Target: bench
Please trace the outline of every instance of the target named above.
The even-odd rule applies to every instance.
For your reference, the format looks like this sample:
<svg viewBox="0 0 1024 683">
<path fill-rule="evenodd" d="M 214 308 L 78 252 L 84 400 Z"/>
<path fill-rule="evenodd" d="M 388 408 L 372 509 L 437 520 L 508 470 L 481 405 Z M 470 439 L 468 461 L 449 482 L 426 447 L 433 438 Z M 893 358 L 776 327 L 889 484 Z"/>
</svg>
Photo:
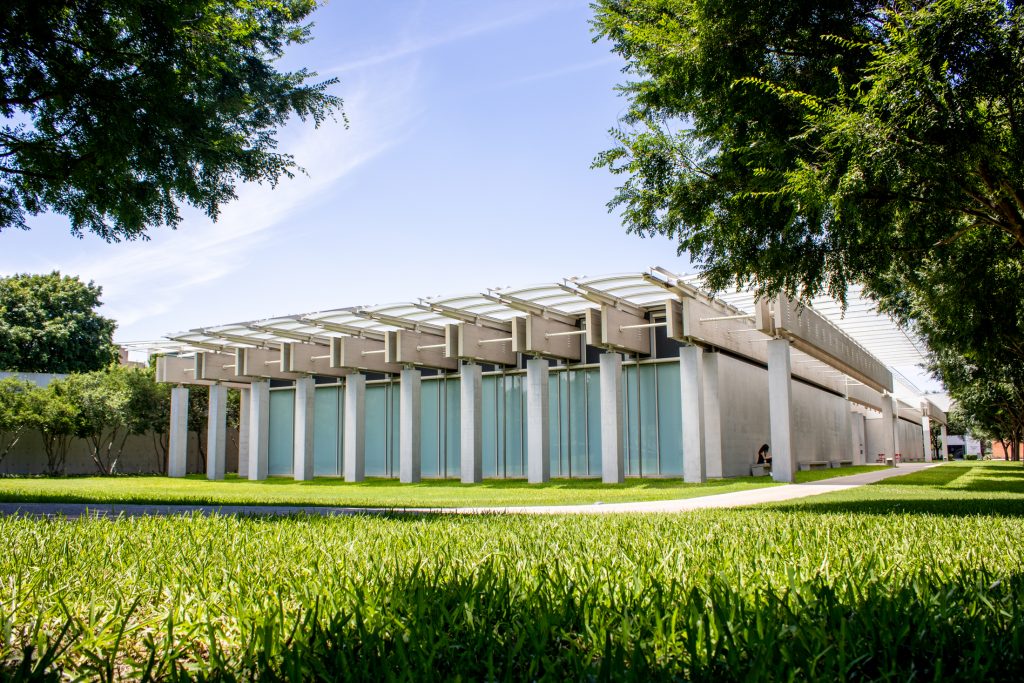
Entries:
<svg viewBox="0 0 1024 683">
<path fill-rule="evenodd" d="M 840 459 L 838 460 L 831 460 L 830 464 L 832 468 L 836 468 L 849 467 L 853 466 L 853 460 L 844 460 Z"/>
<path fill-rule="evenodd" d="M 751 476 L 757 477 L 767 475 L 771 473 L 771 466 L 766 464 L 756 464 L 751 466 Z"/>
<path fill-rule="evenodd" d="M 830 465 L 829 461 L 810 461 L 806 462 L 799 463 L 800 470 L 825 469 L 829 469 Z"/>
</svg>

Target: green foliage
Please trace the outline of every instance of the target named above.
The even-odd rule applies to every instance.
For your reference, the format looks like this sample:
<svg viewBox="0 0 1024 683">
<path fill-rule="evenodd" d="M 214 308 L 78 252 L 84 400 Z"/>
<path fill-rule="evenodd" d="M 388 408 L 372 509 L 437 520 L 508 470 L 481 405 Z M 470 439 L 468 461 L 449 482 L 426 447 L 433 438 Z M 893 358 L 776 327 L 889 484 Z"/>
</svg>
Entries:
<svg viewBox="0 0 1024 683">
<path fill-rule="evenodd" d="M 59 2 L 5 1 L 0 12 L 0 112 L 7 122 L 0 131 L 0 229 L 26 226 L 25 217 L 48 210 L 68 216 L 72 233 L 93 232 L 108 241 L 144 238 L 149 227 L 180 222 L 179 203 L 187 202 L 215 219 L 222 204 L 234 198 L 237 181 L 275 182 L 298 168 L 291 156 L 276 151 L 275 131 L 293 115 L 319 123 L 341 109 L 341 101 L 326 91 L 335 81 L 309 82 L 316 75 L 306 70 L 278 71 L 275 63 L 289 46 L 310 40 L 310 25 L 305 23 L 317 4 L 314 0 L 192 0 L 158 3 L 135 0 Z"/>
<path fill-rule="evenodd" d="M 112 341 L 115 322 L 97 314 L 102 288 L 92 283 L 85 284 L 75 276 L 62 276 L 55 271 L 45 275 L 16 275 L 0 279 L 0 369 L 9 371 L 58 373 L 85 372 L 105 367 L 117 358 L 117 351 Z"/>
<path fill-rule="evenodd" d="M 110 475 L 115 473 L 128 436 L 140 434 L 156 426 L 155 420 L 162 415 L 161 389 L 156 385 L 152 369 L 112 365 L 103 371 L 70 375 L 66 381 L 67 395 L 77 410 L 76 436 L 87 439 L 91 446 L 90 455 L 100 474 Z"/>
<path fill-rule="evenodd" d="M 620 145 L 598 157 L 596 164 L 628 177 L 609 206 L 621 206 L 627 227 L 642 235 L 661 233 L 677 238 L 716 288 L 752 281 L 763 292 L 785 291 L 810 296 L 823 290 L 844 299 L 849 283 L 863 282 L 871 292 L 900 282 L 964 237 L 979 238 L 987 247 L 972 257 L 977 272 L 988 273 L 994 256 L 1008 254 L 1020 264 L 1024 236 L 1024 7 L 998 0 L 941 0 L 918 3 L 891 3 L 856 0 L 822 3 L 805 0 L 738 0 L 711 3 L 694 0 L 598 0 L 594 27 L 626 61 L 635 79 L 620 88 L 630 102 L 622 130 L 613 131 Z"/>
<path fill-rule="evenodd" d="M 0 379 L 0 464 L 5 459 L 17 444 L 28 426 L 25 413 L 25 408 L 28 397 L 34 389 L 34 384 L 15 378 Z"/>
<path fill-rule="evenodd" d="M 0 517 L 0 532 L 9 550 L 0 556 L 0 634 L 0 657 L 13 671 L 26 660 L 26 651 L 59 653 L 49 670 L 73 678 L 249 680 L 674 680 L 1015 680 L 1024 663 L 1021 510 L 1024 490 L 985 492 L 969 483 L 993 480 L 1005 487 L 1024 476 L 1014 467 L 945 467 L 828 497 L 830 502 L 678 515 L 271 518 L 202 517 L 54 520 Z M 974 513 L 962 517 L 960 503 L 973 504 Z M 1002 500 L 1005 514 L 985 511 Z M 878 506 L 858 512 L 861 501 Z"/>
<path fill-rule="evenodd" d="M 40 433 L 47 460 L 46 472 L 49 476 L 63 474 L 65 462 L 72 440 L 80 426 L 80 414 L 67 380 L 55 379 L 46 387 L 34 389 L 28 396 L 25 406 L 25 420 L 28 427 Z"/>
</svg>

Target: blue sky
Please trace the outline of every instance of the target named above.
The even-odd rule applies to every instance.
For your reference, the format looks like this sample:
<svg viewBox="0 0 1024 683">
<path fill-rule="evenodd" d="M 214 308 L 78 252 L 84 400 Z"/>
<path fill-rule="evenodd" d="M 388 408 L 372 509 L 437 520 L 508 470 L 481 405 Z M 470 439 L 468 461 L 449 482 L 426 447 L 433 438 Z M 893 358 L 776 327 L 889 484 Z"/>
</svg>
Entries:
<svg viewBox="0 0 1024 683">
<path fill-rule="evenodd" d="M 5 231 L 0 237 L 0 273 L 60 271 L 93 280 L 104 288 L 104 314 L 118 320 L 118 341 L 137 341 L 200 326 L 354 305 L 368 305 L 557 280 L 565 276 L 637 271 L 656 264 L 682 272 L 691 270 L 668 238 L 644 239 L 625 234 L 617 215 L 605 209 L 617 181 L 605 171 L 589 169 L 593 156 L 612 144 L 608 134 L 626 105 L 613 89 L 624 77 L 607 44 L 592 44 L 587 0 L 472 2 L 454 0 L 367 2 L 333 0 L 314 14 L 314 41 L 290 50 L 282 67 L 306 66 L 341 81 L 333 91 L 344 98 L 351 128 L 329 123 L 317 130 L 296 121 L 280 133 L 281 149 L 292 153 L 307 172 L 277 186 L 244 186 L 216 223 L 191 210 L 177 230 L 155 229 L 149 242 L 108 244 L 93 236 L 71 237 L 63 216 L 33 218 L 30 231 Z"/>
</svg>

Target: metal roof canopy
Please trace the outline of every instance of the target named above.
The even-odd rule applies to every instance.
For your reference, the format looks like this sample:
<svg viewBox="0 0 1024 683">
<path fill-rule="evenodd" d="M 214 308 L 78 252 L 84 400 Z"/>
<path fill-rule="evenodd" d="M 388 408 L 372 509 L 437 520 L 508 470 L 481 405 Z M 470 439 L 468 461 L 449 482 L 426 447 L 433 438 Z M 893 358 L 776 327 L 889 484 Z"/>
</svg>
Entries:
<svg viewBox="0 0 1024 683">
<path fill-rule="evenodd" d="M 666 293 L 678 298 L 686 311 L 687 302 L 698 304 L 689 310 L 687 329 L 693 336 L 681 338 L 724 348 L 761 363 L 765 362 L 764 335 L 759 335 L 758 322 L 764 323 L 766 310 L 748 290 L 710 295 L 699 288 L 699 275 L 679 276 L 659 267 L 648 272 L 594 277 L 572 277 L 561 282 L 518 288 L 493 288 L 479 294 L 421 299 L 417 302 L 345 308 L 203 328 L 169 336 L 170 341 L 149 346 L 164 353 L 185 354 L 197 351 L 233 352 L 237 348 L 279 349 L 286 343 L 300 342 L 329 346 L 332 341 L 353 337 L 382 342 L 399 330 L 440 336 L 453 325 L 469 325 L 512 334 L 513 318 L 545 319 L 559 323 L 559 330 L 581 329 L 581 318 L 594 316 L 603 308 L 658 320 L 665 309 Z M 886 365 L 924 361 L 923 348 L 905 331 L 873 309 L 873 304 L 862 298 L 860 288 L 852 288 L 845 314 L 837 303 L 821 297 L 811 302 L 809 309 L 861 352 Z M 794 375 L 834 388 L 841 384 L 835 377 L 847 375 L 879 389 L 876 373 L 857 372 L 832 354 L 820 353 L 813 343 L 794 347 Z"/>
</svg>

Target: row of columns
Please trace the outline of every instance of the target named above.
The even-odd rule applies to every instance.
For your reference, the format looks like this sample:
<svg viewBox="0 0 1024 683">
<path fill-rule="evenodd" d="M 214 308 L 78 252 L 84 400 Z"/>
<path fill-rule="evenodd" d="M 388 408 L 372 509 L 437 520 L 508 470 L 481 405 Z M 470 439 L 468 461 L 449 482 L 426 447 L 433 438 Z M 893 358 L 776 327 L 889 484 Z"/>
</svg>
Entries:
<svg viewBox="0 0 1024 683">
<path fill-rule="evenodd" d="M 622 374 L 622 355 L 608 352 L 600 359 L 602 458 L 602 480 L 608 483 L 624 482 L 624 464 Z M 265 479 L 268 475 L 269 453 L 269 380 L 260 380 L 241 390 L 239 425 L 239 476 L 253 480 Z M 544 483 L 550 480 L 548 361 L 535 357 L 527 362 L 527 471 L 529 483 Z M 475 364 L 463 364 L 460 369 L 461 413 L 461 448 L 460 477 L 463 483 L 482 482 L 482 367 Z M 400 435 L 399 480 L 404 483 L 420 482 L 420 418 L 421 372 L 410 368 L 402 371 L 400 377 Z M 345 424 L 364 427 L 344 429 L 342 474 L 347 481 L 362 481 L 365 477 L 365 374 L 356 373 L 347 376 L 343 411 Z M 314 474 L 313 442 L 315 381 L 311 376 L 295 380 L 293 475 L 296 480 L 311 480 Z M 216 383 L 210 387 L 207 475 L 209 479 L 223 479 L 225 471 L 227 387 Z M 169 477 L 182 477 L 186 474 L 188 387 L 177 386 L 172 389 Z"/>
<path fill-rule="evenodd" d="M 718 353 L 707 353 L 699 346 L 684 346 L 680 351 L 681 416 L 684 481 L 699 482 L 723 475 L 722 432 L 718 382 Z M 780 481 L 793 481 L 796 466 L 792 441 L 793 426 L 790 348 L 787 340 L 768 341 L 769 406 L 774 477 Z M 621 353 L 603 353 L 599 358 L 602 482 L 621 483 L 625 475 L 623 370 Z M 526 361 L 527 477 L 531 484 L 550 480 L 549 363 L 540 357 Z M 238 476 L 257 481 L 268 477 L 270 381 L 260 379 L 241 391 Z M 460 369 L 461 429 L 460 479 L 464 484 L 482 481 L 482 368 L 477 364 L 463 364 Z M 399 480 L 406 484 L 420 481 L 420 411 L 421 371 L 409 367 L 400 373 L 400 412 Z M 365 374 L 355 373 L 345 377 L 344 424 L 358 427 L 344 429 L 342 474 L 346 480 L 358 482 L 365 478 Z M 295 380 L 293 471 L 296 480 L 308 480 L 314 477 L 313 435 L 315 382 L 310 376 Z M 210 388 L 207 476 L 212 480 L 224 477 L 226 387 L 214 384 Z M 179 386 L 172 389 L 169 476 L 184 477 L 187 437 L 188 388 Z"/>
</svg>

